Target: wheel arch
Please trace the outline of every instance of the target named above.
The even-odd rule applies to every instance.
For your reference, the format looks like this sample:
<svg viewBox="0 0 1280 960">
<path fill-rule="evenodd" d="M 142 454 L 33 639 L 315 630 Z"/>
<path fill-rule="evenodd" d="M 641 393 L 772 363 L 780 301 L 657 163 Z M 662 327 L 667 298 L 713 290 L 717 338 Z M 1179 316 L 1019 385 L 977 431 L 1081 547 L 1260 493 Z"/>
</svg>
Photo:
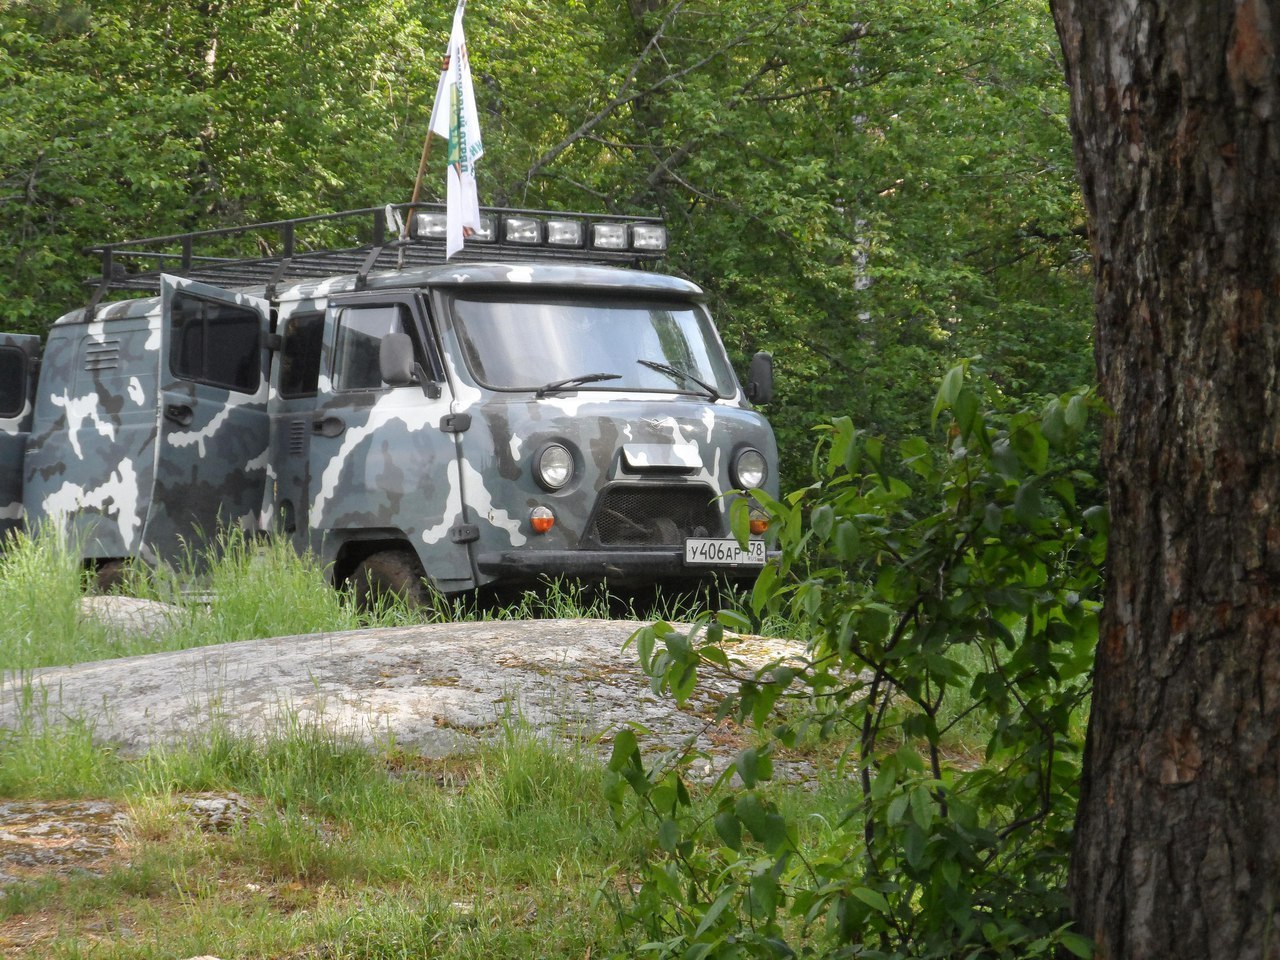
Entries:
<svg viewBox="0 0 1280 960">
<path fill-rule="evenodd" d="M 330 568 L 332 582 L 335 587 L 340 587 L 347 582 L 361 562 L 376 553 L 391 550 L 404 550 L 418 555 L 408 535 L 397 528 L 363 530 L 343 537 L 337 545 Z"/>
</svg>

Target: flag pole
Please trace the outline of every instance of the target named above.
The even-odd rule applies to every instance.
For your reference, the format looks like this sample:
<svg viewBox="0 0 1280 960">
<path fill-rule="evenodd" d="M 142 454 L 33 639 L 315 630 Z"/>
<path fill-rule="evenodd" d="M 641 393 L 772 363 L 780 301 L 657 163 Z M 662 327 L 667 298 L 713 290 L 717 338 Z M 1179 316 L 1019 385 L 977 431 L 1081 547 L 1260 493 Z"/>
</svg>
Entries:
<svg viewBox="0 0 1280 960">
<path fill-rule="evenodd" d="M 466 0 L 458 0 L 450 35 L 410 205 L 410 216 L 403 221 L 404 237 L 408 236 L 413 207 L 418 203 L 429 157 L 432 133 L 448 141 L 449 151 L 446 180 L 445 260 L 462 249 L 465 238 L 481 227 L 475 175 L 475 162 L 484 156 L 462 21 Z"/>
<path fill-rule="evenodd" d="M 428 162 L 432 137 L 432 131 L 429 127 L 425 138 L 419 166 L 415 183 L 410 202 L 409 216 L 404 219 L 404 224 L 402 228 L 402 239 L 408 236 L 409 221 L 413 213 L 413 206 L 418 202 Z"/>
<path fill-rule="evenodd" d="M 405 218 L 402 230 L 402 239 L 407 238 L 409 229 L 409 223 L 413 213 L 413 209 L 420 197 L 421 189 L 429 159 L 433 128 L 429 125 L 424 142 L 419 166 L 410 202 L 409 216 Z M 465 10 L 466 0 L 459 0 L 455 12 L 455 21 L 461 12 Z M 438 88 L 437 93 L 437 103 L 433 104 L 432 121 L 434 120 L 440 92 Z M 447 67 L 451 49 L 447 49 L 445 61 Z"/>
</svg>

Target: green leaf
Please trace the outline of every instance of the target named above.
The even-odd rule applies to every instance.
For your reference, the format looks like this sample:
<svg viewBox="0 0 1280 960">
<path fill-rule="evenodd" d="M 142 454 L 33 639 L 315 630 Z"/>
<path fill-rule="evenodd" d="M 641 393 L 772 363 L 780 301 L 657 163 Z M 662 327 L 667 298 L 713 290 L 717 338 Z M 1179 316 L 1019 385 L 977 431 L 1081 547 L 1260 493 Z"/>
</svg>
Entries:
<svg viewBox="0 0 1280 960">
<path fill-rule="evenodd" d="M 970 388 L 964 387 L 957 394 L 954 405 L 955 418 L 960 429 L 962 438 L 967 440 L 982 426 L 982 420 L 978 395 Z"/>
<path fill-rule="evenodd" d="M 1084 396 L 1077 394 L 1071 397 L 1066 406 L 1065 415 L 1066 424 L 1072 431 L 1079 431 L 1086 425 L 1088 417 L 1088 402 Z"/>
<path fill-rule="evenodd" d="M 730 503 L 730 527 L 733 536 L 741 546 L 745 549 L 750 536 L 750 505 L 747 499 L 741 496 L 735 496 Z"/>
<path fill-rule="evenodd" d="M 637 738 L 632 730 L 624 727 L 615 732 L 613 748 L 607 765 L 608 769 L 617 772 L 634 761 L 639 763 L 639 752 Z"/>
<path fill-rule="evenodd" d="M 679 827 L 674 819 L 665 819 L 660 822 L 658 833 L 658 842 L 660 847 L 668 853 L 674 853 L 680 837 Z"/>
<path fill-rule="evenodd" d="M 1047 405 L 1042 416 L 1041 429 L 1044 437 L 1050 443 L 1056 446 L 1060 446 L 1065 442 L 1067 431 L 1067 424 L 1064 405 L 1056 398 Z"/>
<path fill-rule="evenodd" d="M 925 863 L 925 855 L 928 837 L 926 831 L 913 823 L 909 823 L 903 833 L 903 848 L 908 864 L 913 868 L 919 870 Z"/>
<path fill-rule="evenodd" d="M 734 802 L 734 812 L 739 820 L 752 834 L 758 840 L 766 831 L 766 819 L 768 811 L 754 792 L 749 792 L 740 795 Z"/>
<path fill-rule="evenodd" d="M 1038 478 L 1032 478 L 1020 486 L 1015 495 L 1014 502 L 1014 515 L 1024 526 L 1031 527 L 1040 522 L 1042 518 L 1042 507 L 1043 503 Z"/>
<path fill-rule="evenodd" d="M 895 826 L 903 821 L 905 815 L 910 801 L 910 795 L 906 793 L 902 793 L 894 797 L 890 803 L 887 812 L 886 821 L 889 826 Z"/>
<path fill-rule="evenodd" d="M 835 528 L 834 547 L 836 555 L 842 560 L 849 562 L 854 560 L 860 555 L 861 539 L 857 524 L 849 520 L 842 520 Z"/>
<path fill-rule="evenodd" d="M 891 912 L 889 904 L 885 897 L 880 893 L 865 887 L 854 887 L 850 892 L 856 898 L 879 913 L 887 915 Z"/>
<path fill-rule="evenodd" d="M 881 802 L 890 795 L 896 785 L 897 779 L 897 766 L 892 755 L 883 761 L 871 787 L 871 796 L 874 801 Z"/>
<path fill-rule="evenodd" d="M 963 383 L 964 375 L 964 365 L 958 365 L 951 368 L 943 378 L 936 396 L 932 414 L 932 423 L 936 426 L 938 418 L 942 411 L 954 404 Z"/>
<path fill-rule="evenodd" d="M 932 826 L 934 817 L 934 802 L 927 787 L 917 786 L 910 793 L 910 805 L 915 824 L 923 831 L 928 832 Z"/>
<path fill-rule="evenodd" d="M 652 627 L 645 627 L 636 632 L 633 636 L 636 641 L 638 657 L 643 668 L 647 672 L 651 672 L 655 645 L 655 634 Z"/>
<path fill-rule="evenodd" d="M 998 504 L 992 503 L 988 503 L 984 510 L 983 529 L 992 534 L 999 534 L 1003 525 L 1004 515 L 1004 511 Z"/>
<path fill-rule="evenodd" d="M 732 886 L 726 886 L 719 894 L 703 916 L 694 933 L 694 939 L 699 938 L 712 927 L 732 901 L 736 892 L 736 888 Z"/>
<path fill-rule="evenodd" d="M 729 811 L 721 811 L 714 819 L 714 827 L 722 842 L 731 849 L 736 851 L 741 849 L 741 825 L 737 816 Z"/>
<path fill-rule="evenodd" d="M 1035 473 L 1040 474 L 1046 471 L 1049 455 L 1049 444 L 1042 432 L 1029 426 L 1025 426 L 1013 431 L 1010 438 L 1012 446 L 1022 463 Z"/>
<path fill-rule="evenodd" d="M 826 503 L 815 508 L 811 516 L 811 526 L 816 537 L 824 542 L 830 537 L 835 517 L 832 507 Z"/>
<path fill-rule="evenodd" d="M 674 630 L 664 637 L 667 649 L 678 662 L 690 659 L 693 655 L 690 637 L 678 630 Z"/>
<path fill-rule="evenodd" d="M 750 619 L 744 614 L 737 610 L 723 609 L 716 612 L 715 617 L 717 623 L 724 628 L 740 633 L 748 633 L 753 628 Z"/>
<path fill-rule="evenodd" d="M 735 768 L 744 785 L 749 789 L 754 788 L 759 778 L 758 773 L 760 761 L 759 752 L 754 748 L 749 748 L 739 753 L 734 762 Z"/>
<path fill-rule="evenodd" d="M 1106 536 L 1109 532 L 1109 511 L 1107 505 L 1097 505 L 1087 508 L 1082 515 L 1089 529 Z"/>
<path fill-rule="evenodd" d="M 692 661 L 673 667 L 668 676 L 670 683 L 671 694 L 678 704 L 683 705 L 693 693 L 697 683 L 697 675 L 696 662 Z"/>
<path fill-rule="evenodd" d="M 788 840 L 786 820 L 761 801 L 754 792 L 741 794 L 735 801 L 734 810 L 742 824 L 749 830 L 754 838 L 768 851 L 773 852 L 779 850 Z"/>
<path fill-rule="evenodd" d="M 1076 933 L 1067 932 L 1062 935 L 1061 941 L 1062 945 L 1075 956 L 1088 960 L 1095 955 L 1095 945 L 1093 941 L 1086 937 Z"/>
<path fill-rule="evenodd" d="M 750 915 L 758 919 L 771 919 L 776 912 L 779 896 L 778 884 L 775 878 L 769 874 L 761 874 L 752 878 L 749 888 Z"/>
</svg>

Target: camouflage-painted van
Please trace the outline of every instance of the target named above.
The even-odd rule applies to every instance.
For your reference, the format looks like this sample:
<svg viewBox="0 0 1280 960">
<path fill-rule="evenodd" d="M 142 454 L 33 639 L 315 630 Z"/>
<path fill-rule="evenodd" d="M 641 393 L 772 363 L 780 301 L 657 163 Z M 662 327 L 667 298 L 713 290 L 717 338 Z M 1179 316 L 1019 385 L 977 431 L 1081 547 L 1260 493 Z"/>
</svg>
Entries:
<svg viewBox="0 0 1280 960">
<path fill-rule="evenodd" d="M 634 265 L 665 245 L 665 232 L 654 220 L 486 210 L 486 227 L 453 262 L 441 263 L 443 213 L 420 205 L 102 246 L 103 276 L 90 307 L 65 315 L 49 331 L 32 404 L 27 402 L 34 349 L 29 338 L 0 340 L 1 399 L 0 448 L 0 522 L 15 491 L 8 464 L 22 462 L 21 500 L 28 523 L 49 518 L 66 529 L 94 565 L 107 569 L 128 558 L 171 564 L 221 526 L 283 536 L 325 560 L 335 582 L 420 596 L 425 583 L 445 593 L 557 575 L 629 583 L 747 574 L 764 562 L 760 523 L 744 551 L 728 527 L 732 491 L 757 488 L 776 494 L 776 447 L 771 429 L 747 399 L 768 400 L 772 374 L 766 354 L 756 356 L 746 391 L 735 378 L 697 285 Z M 302 227 L 345 238 L 343 216 L 369 222 L 367 243 L 299 251 Z M 265 256 L 198 255 L 196 243 L 223 244 L 247 234 Z M 149 290 L 153 296 L 102 303 L 103 293 L 119 289 Z M 25 439 L 25 460 L 10 449 Z"/>
</svg>

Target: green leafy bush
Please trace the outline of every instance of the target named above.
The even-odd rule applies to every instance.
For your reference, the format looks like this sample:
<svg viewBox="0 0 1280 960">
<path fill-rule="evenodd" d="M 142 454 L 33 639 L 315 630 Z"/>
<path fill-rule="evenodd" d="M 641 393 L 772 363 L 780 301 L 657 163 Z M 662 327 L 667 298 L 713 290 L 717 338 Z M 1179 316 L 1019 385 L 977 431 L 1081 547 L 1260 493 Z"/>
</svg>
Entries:
<svg viewBox="0 0 1280 960">
<path fill-rule="evenodd" d="M 1105 537 L 1105 513 L 1090 475 L 1067 466 L 1070 447 L 1099 403 L 1083 389 L 1056 399 L 1041 412 L 992 413 L 980 382 L 968 383 L 963 365 L 944 377 L 933 413 L 946 435 L 940 446 L 916 438 L 894 445 L 863 435 L 844 417 L 821 427 L 811 486 L 767 504 L 781 551 L 760 576 L 751 601 L 756 618 L 784 614 L 804 624 L 811 638 L 804 657 L 749 674 L 720 648 L 725 629 L 750 626 L 739 614 L 706 615 L 690 632 L 659 623 L 634 637 L 654 686 L 688 698 L 702 670 L 738 676 L 739 692 L 719 712 L 769 734 L 759 745 L 744 751 L 716 786 L 721 794 L 710 815 L 690 799 L 689 756 L 673 767 L 647 767 L 634 735 L 619 736 L 610 764 L 609 796 L 617 815 L 651 819 L 656 841 L 634 896 L 618 899 L 619 918 L 638 955 L 689 958 L 771 957 L 984 958 L 1090 954 L 1088 941 L 1069 930 L 1063 887 L 1077 790 Z M 764 789 L 779 755 L 804 743 L 838 751 L 846 798 L 842 819 L 819 829 L 788 816 Z"/>
</svg>

